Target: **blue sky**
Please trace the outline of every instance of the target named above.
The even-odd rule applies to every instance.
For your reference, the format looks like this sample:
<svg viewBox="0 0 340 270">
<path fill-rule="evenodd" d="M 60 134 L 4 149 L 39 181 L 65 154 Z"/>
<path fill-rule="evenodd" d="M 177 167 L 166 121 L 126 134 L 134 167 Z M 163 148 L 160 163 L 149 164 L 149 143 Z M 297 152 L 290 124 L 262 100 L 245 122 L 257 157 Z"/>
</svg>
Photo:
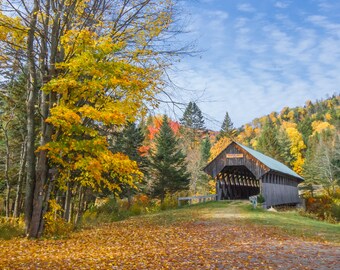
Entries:
<svg viewBox="0 0 340 270">
<path fill-rule="evenodd" d="M 304 105 L 306 100 L 315 100 L 340 92 L 340 0 L 292 0 L 288 1 L 262 0 L 198 0 L 186 2 L 184 10 L 188 13 L 190 20 L 186 27 L 190 32 L 188 38 L 197 40 L 197 49 L 203 51 L 196 57 L 185 57 L 177 66 L 179 72 L 174 74 L 173 79 L 176 84 L 186 89 L 179 92 L 174 96 L 181 102 L 196 101 L 206 118 L 207 127 L 218 131 L 227 110 L 234 123 L 238 127 L 256 118 L 274 111 L 279 111 L 285 106 L 291 107 Z M 177 112 L 177 117 L 181 117 L 181 112 Z"/>
</svg>

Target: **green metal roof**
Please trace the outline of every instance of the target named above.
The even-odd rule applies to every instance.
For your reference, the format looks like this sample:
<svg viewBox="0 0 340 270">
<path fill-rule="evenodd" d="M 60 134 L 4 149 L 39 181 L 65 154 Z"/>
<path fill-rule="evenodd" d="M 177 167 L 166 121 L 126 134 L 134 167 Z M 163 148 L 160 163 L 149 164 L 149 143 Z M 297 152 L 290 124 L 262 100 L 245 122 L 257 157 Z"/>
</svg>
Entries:
<svg viewBox="0 0 340 270">
<path fill-rule="evenodd" d="M 261 153 L 243 145 L 239 143 L 235 142 L 235 143 L 261 162 L 262 163 L 272 170 L 279 172 L 296 177 L 302 179 L 304 179 L 296 173 L 285 165 L 272 158 L 265 155 Z"/>
</svg>

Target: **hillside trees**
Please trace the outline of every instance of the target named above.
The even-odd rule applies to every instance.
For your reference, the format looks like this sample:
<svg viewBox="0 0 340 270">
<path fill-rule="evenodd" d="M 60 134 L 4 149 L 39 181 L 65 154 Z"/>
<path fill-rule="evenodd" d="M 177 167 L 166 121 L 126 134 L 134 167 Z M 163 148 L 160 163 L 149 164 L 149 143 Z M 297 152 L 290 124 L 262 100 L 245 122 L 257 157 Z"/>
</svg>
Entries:
<svg viewBox="0 0 340 270">
<path fill-rule="evenodd" d="M 278 160 L 281 159 L 280 147 L 278 139 L 278 136 L 279 132 L 277 127 L 276 127 L 272 121 L 268 120 L 266 124 L 264 126 L 260 135 L 257 140 L 256 149 L 261 152 L 273 158 Z"/>
<path fill-rule="evenodd" d="M 303 168 L 303 172 L 305 177 L 305 185 L 309 186 L 312 192 L 313 190 L 312 185 L 322 185 L 325 190 L 327 191 L 328 195 L 333 196 L 335 192 L 335 188 L 340 185 L 340 168 L 339 164 L 340 160 L 340 136 L 339 132 L 331 133 L 328 131 L 317 135 L 313 140 L 313 144 L 310 148 Z"/>
<path fill-rule="evenodd" d="M 324 100 L 320 100 L 315 102 L 307 101 L 305 107 L 290 108 L 286 107 L 278 114 L 271 113 L 270 115 L 255 119 L 251 123 L 247 124 L 239 130 L 239 134 L 237 140 L 275 158 L 289 166 L 295 171 L 305 178 L 305 185 L 311 189 L 313 185 L 322 185 L 329 195 L 339 185 L 336 180 L 338 176 L 336 168 L 339 160 L 336 156 L 338 144 L 336 139 L 339 132 L 340 110 L 339 112 L 340 99 L 339 95 L 334 95 Z"/>
<path fill-rule="evenodd" d="M 185 156 L 179 146 L 179 142 L 171 128 L 167 116 L 164 116 L 162 122 L 159 133 L 156 135 L 155 142 L 155 146 L 156 148 L 151 155 L 151 163 L 153 168 L 154 178 L 152 186 L 152 194 L 157 197 L 158 197 L 163 201 L 167 192 L 172 193 L 174 192 L 188 189 L 189 180 L 190 174 L 187 172 Z"/>
<path fill-rule="evenodd" d="M 162 85 L 162 72 L 172 61 L 174 54 L 183 52 L 184 48 L 173 48 L 173 38 L 176 31 L 171 25 L 175 10 L 173 1 L 162 2 L 149 0 L 103 1 L 68 0 L 59 2 L 54 0 L 39 0 L 23 1 L 2 1 L 1 9 L 8 12 L 0 14 L 1 33 L 0 38 L 2 54 L 0 61 L 4 71 L 9 74 L 19 70 L 26 75 L 27 119 L 26 123 L 27 135 L 27 183 L 25 191 L 25 219 L 27 232 L 30 237 L 40 237 L 44 227 L 43 216 L 48 209 L 48 201 L 57 194 L 64 193 L 67 199 L 63 204 L 65 217 L 69 211 L 70 203 L 75 190 L 81 190 L 79 186 L 93 189 L 108 188 L 119 191 L 119 182 L 134 183 L 133 178 L 139 175 L 136 163 L 129 160 L 127 156 L 109 151 L 106 138 L 108 131 L 124 126 L 127 121 L 132 122 L 140 115 L 144 113 L 146 105 L 155 103 L 154 95 L 159 92 Z"/>
</svg>

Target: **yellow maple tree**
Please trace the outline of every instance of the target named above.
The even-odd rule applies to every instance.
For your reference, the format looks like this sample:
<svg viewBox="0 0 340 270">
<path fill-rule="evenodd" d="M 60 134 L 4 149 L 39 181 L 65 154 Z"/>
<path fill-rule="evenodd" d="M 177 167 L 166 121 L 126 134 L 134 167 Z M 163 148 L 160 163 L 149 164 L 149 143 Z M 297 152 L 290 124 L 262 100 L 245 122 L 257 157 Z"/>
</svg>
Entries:
<svg viewBox="0 0 340 270">
<path fill-rule="evenodd" d="M 48 93 L 55 92 L 61 97 L 50 111 L 51 115 L 46 121 L 54 126 L 56 131 L 52 137 L 52 141 L 43 146 L 38 150 L 48 150 L 48 155 L 51 161 L 59 170 L 59 180 L 61 184 L 72 179 L 82 185 L 97 189 L 101 187 L 105 187 L 111 190 L 119 190 L 119 184 L 124 183 L 134 186 L 135 179 L 143 175 L 139 172 L 136 162 L 129 160 L 127 156 L 120 153 L 114 154 L 108 149 L 108 143 L 103 130 L 125 125 L 126 123 L 135 121 L 136 117 L 145 111 L 142 100 L 152 99 L 156 92 L 157 79 L 160 75 L 159 71 L 150 67 L 144 67 L 116 56 L 126 48 L 125 42 L 114 42 L 109 35 L 99 36 L 88 29 L 78 31 L 72 30 L 62 37 L 62 45 L 67 55 L 73 55 L 69 59 L 56 65 L 61 75 L 54 79 L 44 86 L 44 91 Z"/>
<path fill-rule="evenodd" d="M 317 133 L 321 133 L 323 131 L 328 129 L 333 130 L 336 128 L 328 122 L 320 121 L 313 121 L 312 124 L 313 134 L 311 135 L 315 135 Z M 325 116 L 327 119 L 327 115 Z M 329 115 L 328 117 L 330 117 L 330 115 L 328 114 Z"/>
<path fill-rule="evenodd" d="M 290 152 L 293 158 L 291 162 L 294 171 L 300 174 L 302 173 L 302 169 L 304 162 L 303 152 L 306 148 L 306 146 L 303 140 L 302 134 L 298 131 L 296 123 L 288 122 L 282 122 L 282 127 L 287 134 L 291 144 L 290 147 Z"/>
</svg>

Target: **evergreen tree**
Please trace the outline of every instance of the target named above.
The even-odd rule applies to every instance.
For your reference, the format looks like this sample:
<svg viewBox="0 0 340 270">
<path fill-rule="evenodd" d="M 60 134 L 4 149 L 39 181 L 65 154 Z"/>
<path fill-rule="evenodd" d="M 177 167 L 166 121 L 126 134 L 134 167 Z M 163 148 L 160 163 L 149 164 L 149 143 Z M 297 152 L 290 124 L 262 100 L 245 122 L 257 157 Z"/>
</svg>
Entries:
<svg viewBox="0 0 340 270">
<path fill-rule="evenodd" d="M 220 132 L 217 139 L 219 139 L 223 137 L 233 138 L 235 135 L 236 130 L 235 129 L 232 122 L 230 117 L 228 113 L 229 112 L 226 112 L 224 120 L 222 124 Z"/>
<path fill-rule="evenodd" d="M 204 167 L 208 161 L 210 156 L 211 144 L 209 137 L 207 137 L 202 141 L 201 146 L 201 158 L 203 165 Z"/>
<path fill-rule="evenodd" d="M 312 198 L 314 195 L 313 191 L 314 191 L 313 185 L 317 185 L 319 184 L 318 175 L 319 170 L 318 166 L 315 161 L 315 156 L 316 144 L 318 143 L 314 138 L 310 140 L 307 151 L 306 152 L 306 158 L 303 167 L 303 173 L 304 181 L 302 186 L 301 187 L 302 190 L 309 190 L 311 194 Z"/>
<path fill-rule="evenodd" d="M 200 151 L 201 153 L 200 168 L 198 169 L 199 175 L 197 183 L 197 191 L 201 194 L 206 195 L 209 191 L 209 177 L 207 174 L 203 172 L 203 169 L 207 164 L 210 157 L 211 143 L 209 138 L 208 136 L 201 142 Z"/>
<path fill-rule="evenodd" d="M 182 151 L 178 148 L 179 142 L 171 128 L 167 116 L 164 116 L 161 128 L 155 139 L 156 148 L 155 152 L 151 154 L 151 161 L 154 171 L 153 195 L 160 198 L 163 201 L 167 192 L 171 193 L 182 190 L 188 189 L 189 179 L 189 174 L 188 174 L 185 160 L 185 156 Z"/>
<path fill-rule="evenodd" d="M 137 127 L 135 123 L 129 123 L 124 129 L 121 133 L 118 134 L 114 148 L 115 152 L 121 152 L 127 155 L 132 160 L 136 161 L 141 169 L 143 168 L 146 162 L 146 158 L 142 157 L 139 153 L 139 149 L 142 145 L 144 140 L 144 136 L 140 127 Z"/>
<path fill-rule="evenodd" d="M 205 125 L 203 116 L 201 111 L 195 102 L 189 102 L 189 103 L 184 112 L 183 116 L 180 120 L 180 123 L 185 127 L 197 130 L 203 130 L 205 129 Z"/>
<path fill-rule="evenodd" d="M 290 165 L 294 158 L 292 157 L 291 152 L 291 142 L 287 134 L 284 130 L 280 130 L 278 133 L 277 138 L 279 145 L 280 155 L 280 159 L 278 159 L 288 166 L 290 166 Z"/>
<path fill-rule="evenodd" d="M 116 141 L 112 151 L 116 152 L 120 152 L 127 155 L 130 159 L 137 162 L 139 169 L 144 173 L 142 174 L 147 175 L 148 171 L 148 159 L 145 157 L 140 155 L 139 149 L 142 145 L 144 140 L 144 136 L 140 127 L 137 127 L 135 123 L 129 123 L 124 129 L 124 130 L 117 135 Z M 137 190 L 133 189 L 128 185 L 121 185 L 122 193 L 121 191 L 121 196 L 127 196 L 129 200 L 129 203 L 131 203 L 131 197 Z M 145 183 L 135 183 L 137 187 L 142 188 Z"/>
<path fill-rule="evenodd" d="M 311 124 L 312 124 L 313 120 L 310 118 L 304 118 L 304 119 L 298 122 L 297 125 L 299 132 L 302 134 L 305 145 L 308 141 L 313 132 Z"/>
<path fill-rule="evenodd" d="M 279 135 L 278 129 L 269 119 L 266 124 L 264 126 L 260 136 L 259 137 L 257 143 L 256 149 L 264 154 L 269 156 L 275 159 L 282 161 L 281 152 L 280 146 L 278 138 L 278 133 Z"/>
</svg>

